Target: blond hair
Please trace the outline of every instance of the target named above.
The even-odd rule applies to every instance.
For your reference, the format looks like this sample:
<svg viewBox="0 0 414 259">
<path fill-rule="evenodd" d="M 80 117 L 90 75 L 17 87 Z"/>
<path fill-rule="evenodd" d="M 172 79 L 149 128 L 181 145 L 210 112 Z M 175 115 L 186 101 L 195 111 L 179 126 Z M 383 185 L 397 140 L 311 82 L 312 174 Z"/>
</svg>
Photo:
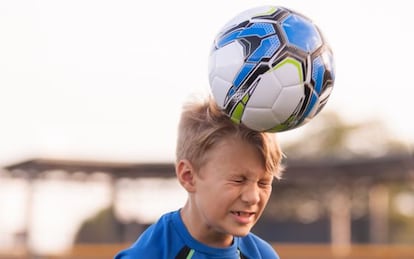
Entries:
<svg viewBox="0 0 414 259">
<path fill-rule="evenodd" d="M 194 101 L 186 103 L 183 108 L 179 125 L 176 149 L 176 162 L 187 158 L 197 170 L 204 164 L 204 154 L 222 140 L 230 136 L 237 137 L 244 141 L 246 141 L 256 147 L 262 157 L 265 169 L 280 180 L 283 169 L 281 162 L 283 155 L 274 133 L 259 132 L 250 129 L 240 124 L 234 123 L 217 105 L 213 99 L 210 97 L 202 101 Z"/>
</svg>

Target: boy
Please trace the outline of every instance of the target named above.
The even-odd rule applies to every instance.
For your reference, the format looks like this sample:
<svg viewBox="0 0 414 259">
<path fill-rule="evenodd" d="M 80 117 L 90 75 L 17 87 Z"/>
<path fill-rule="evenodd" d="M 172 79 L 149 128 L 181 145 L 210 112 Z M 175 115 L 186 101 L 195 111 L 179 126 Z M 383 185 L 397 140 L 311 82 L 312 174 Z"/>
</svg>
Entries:
<svg viewBox="0 0 414 259">
<path fill-rule="evenodd" d="M 280 178 L 282 170 L 281 162 L 282 154 L 273 134 L 254 131 L 232 122 L 218 107 L 213 99 L 198 103 L 190 103 L 184 107 L 180 120 L 176 151 L 176 177 L 188 194 L 186 204 L 179 210 L 165 214 L 156 223 L 149 227 L 129 249 L 123 251 L 116 255 L 115 259 L 134 258 L 156 259 L 203 258 L 235 258 L 266 259 L 279 258 L 273 248 L 266 242 L 250 232 L 265 208 L 271 194 L 273 177 Z"/>
</svg>

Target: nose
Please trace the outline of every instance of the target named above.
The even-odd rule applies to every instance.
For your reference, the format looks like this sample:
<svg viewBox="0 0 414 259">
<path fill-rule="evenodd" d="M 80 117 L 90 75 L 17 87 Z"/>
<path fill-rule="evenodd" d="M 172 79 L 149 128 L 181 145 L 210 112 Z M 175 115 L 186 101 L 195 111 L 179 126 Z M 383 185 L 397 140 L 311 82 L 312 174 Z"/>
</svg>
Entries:
<svg viewBox="0 0 414 259">
<path fill-rule="evenodd" d="M 247 185 L 243 188 L 241 195 L 241 200 L 249 205 L 253 205 L 258 203 L 260 200 L 260 189 L 257 185 L 257 184 L 252 183 Z"/>
</svg>

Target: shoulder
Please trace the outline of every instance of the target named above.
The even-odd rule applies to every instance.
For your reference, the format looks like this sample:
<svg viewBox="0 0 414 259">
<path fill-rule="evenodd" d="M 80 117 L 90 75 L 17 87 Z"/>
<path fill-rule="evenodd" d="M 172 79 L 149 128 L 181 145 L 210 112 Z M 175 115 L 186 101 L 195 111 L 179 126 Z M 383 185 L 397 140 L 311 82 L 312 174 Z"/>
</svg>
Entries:
<svg viewBox="0 0 414 259">
<path fill-rule="evenodd" d="M 152 258 L 168 258 L 167 253 L 171 251 L 172 242 L 169 242 L 174 235 L 171 224 L 172 216 L 175 212 L 171 212 L 164 215 L 155 223 L 146 229 L 139 237 L 136 242 L 126 249 L 118 253 L 114 259 L 144 258 L 148 258 L 149 255 Z"/>
<path fill-rule="evenodd" d="M 135 243 L 134 243 L 128 248 L 118 253 L 115 257 L 115 259 L 124 259 L 141 258 L 145 255 L 152 255 L 156 258 L 162 258 L 158 254 L 160 250 L 156 248 L 163 242 L 159 239 L 162 237 L 158 235 L 156 230 L 160 228 L 156 223 L 147 228 L 139 237 Z M 156 244 L 155 240 L 159 240 L 157 241 L 161 243 Z"/>
<path fill-rule="evenodd" d="M 279 257 L 274 248 L 266 241 L 256 235 L 252 233 L 249 233 L 248 235 L 240 239 L 240 244 L 239 246 L 242 253 L 249 258 L 253 258 L 274 259 L 279 259 Z"/>
</svg>

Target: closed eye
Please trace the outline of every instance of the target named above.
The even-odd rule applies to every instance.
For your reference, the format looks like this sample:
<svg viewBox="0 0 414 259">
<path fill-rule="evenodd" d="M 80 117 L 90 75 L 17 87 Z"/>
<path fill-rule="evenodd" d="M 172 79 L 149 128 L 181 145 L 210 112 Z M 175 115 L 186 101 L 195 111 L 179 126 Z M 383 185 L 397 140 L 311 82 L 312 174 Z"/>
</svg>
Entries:
<svg viewBox="0 0 414 259">
<path fill-rule="evenodd" d="M 267 182 L 259 182 L 259 185 L 265 187 L 273 185 L 271 184 L 273 183 L 269 182 L 265 181 Z"/>
<path fill-rule="evenodd" d="M 244 177 L 235 177 L 229 180 L 233 181 L 232 182 L 240 184 L 240 183 L 244 183 L 246 180 L 246 178 Z"/>
<path fill-rule="evenodd" d="M 273 178 L 265 178 L 267 179 L 262 179 L 258 182 L 259 186 L 266 187 L 272 186 Z"/>
</svg>

